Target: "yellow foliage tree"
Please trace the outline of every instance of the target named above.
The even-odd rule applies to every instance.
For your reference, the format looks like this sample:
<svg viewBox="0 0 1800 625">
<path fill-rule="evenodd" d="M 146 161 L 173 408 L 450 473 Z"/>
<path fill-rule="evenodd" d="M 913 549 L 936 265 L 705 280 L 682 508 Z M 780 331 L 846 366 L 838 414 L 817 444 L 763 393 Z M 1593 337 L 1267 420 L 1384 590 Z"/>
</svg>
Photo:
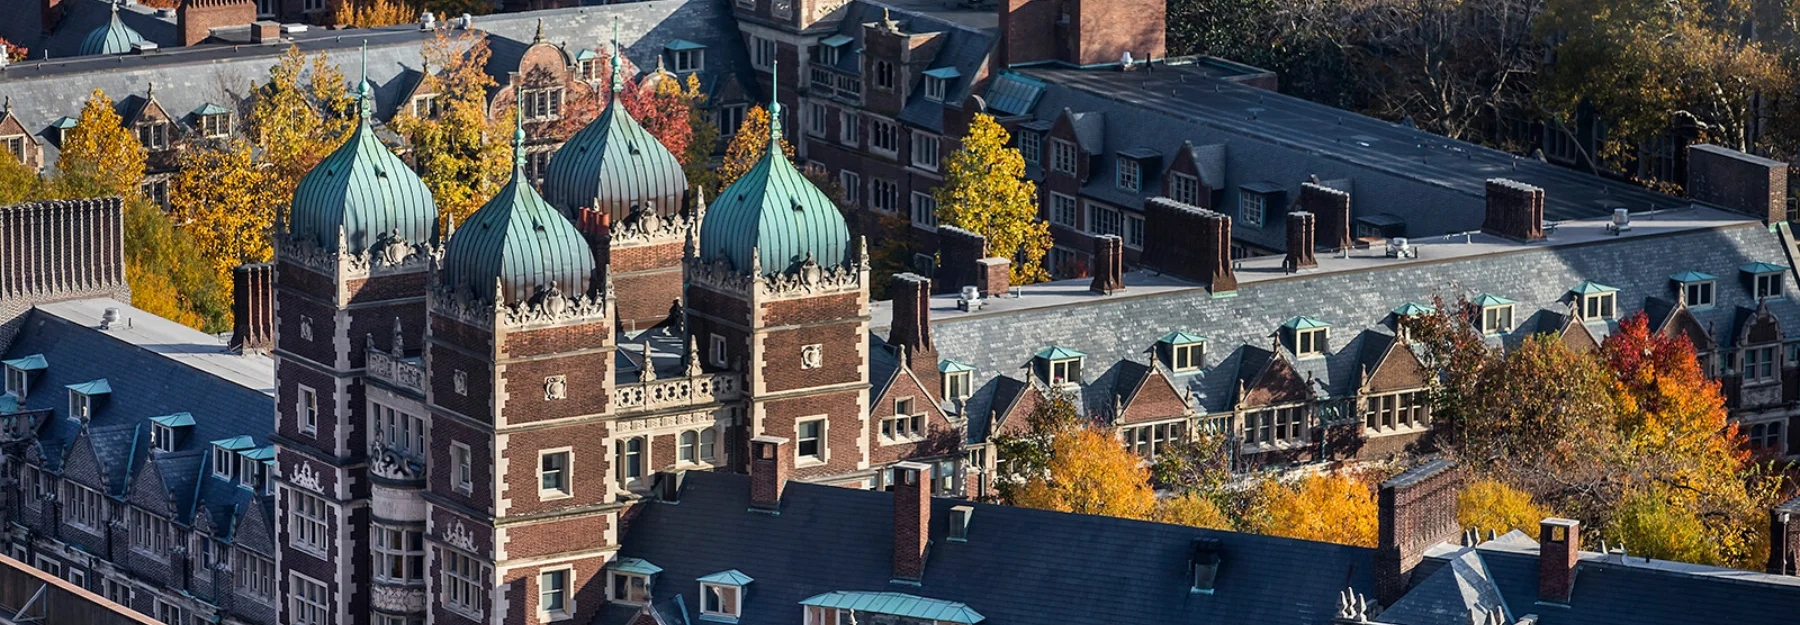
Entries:
<svg viewBox="0 0 1800 625">
<path fill-rule="evenodd" d="M 1046 280 L 1050 277 L 1043 262 L 1053 243 L 1048 222 L 1039 219 L 1036 185 L 1026 178 L 1023 158 L 1017 149 L 1009 146 L 1010 136 L 990 115 L 977 114 L 959 148 L 945 160 L 943 182 L 935 191 L 939 223 L 961 228 L 986 236 L 990 254 L 1011 259 L 1011 280 L 1013 284 L 1027 284 Z"/>
<path fill-rule="evenodd" d="M 217 333 L 229 330 L 230 291 L 203 257 L 199 247 L 188 233 L 175 226 L 159 208 L 140 198 L 128 198 L 124 208 L 125 245 L 127 278 L 132 290 L 132 305 L 151 313 L 206 332 Z"/>
<path fill-rule="evenodd" d="M 354 126 L 354 103 L 342 74 L 322 53 L 309 58 L 291 46 L 270 71 L 269 80 L 256 89 L 247 123 L 248 138 L 260 153 L 260 159 L 271 168 L 270 182 L 274 194 L 283 205 L 290 201 L 300 179 L 343 141 Z"/>
<path fill-rule="evenodd" d="M 37 172 L 17 159 L 6 157 L 0 157 L 0 206 L 6 206 L 32 200 L 43 192 L 43 181 Z"/>
<path fill-rule="evenodd" d="M 1516 529 L 1532 535 L 1542 519 L 1553 516 L 1548 510 L 1536 504 L 1530 494 L 1492 478 L 1484 478 L 1475 481 L 1464 488 L 1458 498 L 1458 519 L 1461 526 L 1504 533 Z"/>
<path fill-rule="evenodd" d="M 1092 427 L 1083 427 L 1056 437 L 1051 443 L 1047 472 L 1028 479 L 1012 502 L 1016 505 L 1057 511 L 1141 519 L 1148 518 L 1154 509 L 1156 498 L 1148 483 L 1149 471 L 1108 432 Z"/>
<path fill-rule="evenodd" d="M 1619 504 L 1604 534 L 1627 549 L 1631 555 L 1700 564 L 1722 566 L 1736 563 L 1738 559 L 1729 557 L 1725 545 L 1715 539 L 1716 533 L 1699 514 L 1697 509 L 1680 503 L 1686 499 L 1658 485 L 1631 491 Z M 1766 554 L 1766 540 L 1761 552 Z"/>
<path fill-rule="evenodd" d="M 364 28 L 373 28 L 411 22 L 419 17 L 420 12 L 416 4 L 403 0 L 338 0 L 334 7 L 330 20 L 334 25 Z"/>
<path fill-rule="evenodd" d="M 719 192 L 752 169 L 767 151 L 771 131 L 769 111 L 757 105 L 748 111 L 728 147 L 723 161 L 716 171 Z M 792 161 L 795 149 L 782 136 L 779 140 L 785 155 Z"/>
<path fill-rule="evenodd" d="M 1182 525 L 1207 529 L 1232 530 L 1233 524 L 1230 519 L 1212 499 L 1196 494 L 1187 494 L 1160 501 L 1157 505 L 1152 518 L 1158 522 Z"/>
<path fill-rule="evenodd" d="M 1289 483 L 1270 479 L 1258 484 L 1252 513 L 1247 521 L 1254 527 L 1248 528 L 1258 533 L 1302 539 L 1371 547 L 1376 546 L 1378 534 L 1378 508 L 1372 492 L 1368 485 L 1352 477 L 1338 474 L 1313 474 Z"/>
<path fill-rule="evenodd" d="M 273 169 L 258 163 L 249 142 L 234 140 L 223 145 L 190 150 L 184 154 L 170 190 L 170 199 L 174 216 L 198 244 L 221 281 L 229 281 L 232 268 L 245 262 L 265 262 L 271 258 L 272 250 L 268 233 L 277 207 L 285 204 L 291 197 L 280 196 Z"/>
<path fill-rule="evenodd" d="M 415 165 L 437 204 L 443 226 L 453 219 L 460 222 L 484 204 L 510 178 L 513 167 L 510 145 L 516 109 L 496 119 L 489 119 L 486 93 L 495 83 L 484 68 L 491 53 L 486 38 L 464 31 L 442 31 L 421 50 L 427 66 L 438 70 L 427 74 L 419 90 L 423 93 L 438 93 L 440 112 L 436 117 L 419 117 L 406 109 L 390 125 L 413 146 Z"/>
<path fill-rule="evenodd" d="M 124 128 L 112 100 L 96 88 L 83 107 L 76 127 L 70 130 L 60 152 L 57 165 L 63 179 L 60 183 L 78 195 L 93 196 L 109 195 L 132 196 L 138 195 L 146 160 L 146 152 L 131 132 Z"/>
</svg>

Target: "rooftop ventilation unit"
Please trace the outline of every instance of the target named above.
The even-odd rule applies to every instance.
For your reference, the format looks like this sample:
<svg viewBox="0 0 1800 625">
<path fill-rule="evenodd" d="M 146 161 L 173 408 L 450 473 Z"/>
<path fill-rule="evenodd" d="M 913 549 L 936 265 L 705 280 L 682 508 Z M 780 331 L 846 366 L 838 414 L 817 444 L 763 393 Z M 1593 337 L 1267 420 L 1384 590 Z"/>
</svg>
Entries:
<svg viewBox="0 0 1800 625">
<path fill-rule="evenodd" d="M 1417 258 L 1417 250 L 1412 246 L 1407 238 L 1403 237 L 1394 237 L 1389 240 L 1386 247 L 1386 256 L 1392 258 Z"/>
<path fill-rule="evenodd" d="M 976 286 L 971 285 L 962 287 L 957 304 L 958 309 L 965 312 L 979 311 L 983 304 L 981 296 L 980 289 Z"/>
<path fill-rule="evenodd" d="M 1608 232 L 1616 236 L 1631 230 L 1630 217 L 1630 212 L 1628 208 L 1614 208 L 1610 222 L 1606 227 Z"/>
</svg>

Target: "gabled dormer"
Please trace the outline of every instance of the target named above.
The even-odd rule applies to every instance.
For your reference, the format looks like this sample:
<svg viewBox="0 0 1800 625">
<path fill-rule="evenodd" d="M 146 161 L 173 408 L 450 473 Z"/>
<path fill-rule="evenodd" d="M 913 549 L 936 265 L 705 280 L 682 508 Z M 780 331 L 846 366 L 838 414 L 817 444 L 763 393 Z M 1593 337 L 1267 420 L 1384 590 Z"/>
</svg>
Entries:
<svg viewBox="0 0 1800 625">
<path fill-rule="evenodd" d="M 1785 293 L 1783 274 L 1788 270 L 1780 265 L 1764 262 L 1756 262 L 1739 266 L 1746 287 L 1757 300 L 1780 297 Z"/>
<path fill-rule="evenodd" d="M 1269 215 L 1275 215 L 1279 222 L 1279 216 L 1286 213 L 1286 189 L 1279 183 L 1271 181 L 1258 181 L 1239 185 L 1238 204 L 1238 223 L 1246 227 L 1261 228 L 1270 220 Z"/>
<path fill-rule="evenodd" d="M 47 361 L 42 354 L 34 354 L 17 359 L 1 361 L 5 368 L 5 393 L 21 400 L 29 396 L 30 386 L 47 368 Z"/>
<path fill-rule="evenodd" d="M 938 366 L 941 382 L 941 397 L 944 403 L 958 406 L 972 394 L 972 377 L 975 367 L 953 360 L 944 360 L 939 362 Z"/>
<path fill-rule="evenodd" d="M 1330 324 L 1317 318 L 1306 316 L 1296 316 L 1285 321 L 1278 330 L 1279 338 L 1282 345 L 1297 358 L 1305 358 L 1325 355 L 1329 350 L 1329 336 Z"/>
<path fill-rule="evenodd" d="M 4 108 L 0 108 L 0 157 L 10 157 L 34 170 L 40 169 L 42 165 L 42 150 L 18 117 L 14 116 L 9 98 L 7 98 Z"/>
<path fill-rule="evenodd" d="M 1033 357 L 1033 370 L 1044 383 L 1054 386 L 1078 385 L 1082 382 L 1081 371 L 1086 354 L 1054 345 L 1040 351 Z"/>
<path fill-rule="evenodd" d="M 1116 152 L 1115 160 L 1114 186 L 1119 190 L 1130 193 L 1141 193 L 1153 187 L 1155 175 L 1161 168 L 1161 153 L 1153 149 L 1142 146 Z"/>
<path fill-rule="evenodd" d="M 238 436 L 230 438 L 211 441 L 212 465 L 212 472 L 215 477 L 234 483 L 238 481 L 241 464 L 238 458 L 238 452 L 252 449 L 256 446 L 254 440 L 248 436 Z"/>
<path fill-rule="evenodd" d="M 1669 276 L 1674 287 L 1679 303 L 1690 309 L 1705 309 L 1714 306 L 1716 301 L 1716 277 L 1710 274 L 1696 271 L 1686 271 Z"/>
<path fill-rule="evenodd" d="M 1472 302 L 1475 308 L 1475 324 L 1480 332 L 1485 335 L 1496 335 L 1510 333 L 1515 327 L 1515 315 L 1516 301 L 1488 293 L 1482 293 Z"/>
<path fill-rule="evenodd" d="M 269 478 L 273 471 L 275 452 L 273 444 L 262 447 L 238 451 L 239 473 L 239 484 L 265 495 L 272 494 L 271 483 Z"/>
<path fill-rule="evenodd" d="M 925 99 L 932 102 L 946 102 L 961 75 L 959 70 L 954 67 L 942 67 L 927 70 L 922 73 L 922 91 Z"/>
<path fill-rule="evenodd" d="M 154 153 L 170 149 L 176 139 L 171 118 L 157 100 L 152 82 L 135 111 L 124 120 L 125 125 L 130 128 L 146 151 Z"/>
<path fill-rule="evenodd" d="M 1155 347 L 1157 358 L 1170 372 L 1181 373 L 1197 371 L 1205 367 L 1205 348 L 1207 339 L 1202 336 L 1182 331 L 1173 331 L 1159 338 Z"/>
<path fill-rule="evenodd" d="M 664 45 L 664 51 L 667 61 L 666 67 L 674 73 L 684 75 L 704 70 L 706 45 L 683 39 L 675 39 Z"/>
<path fill-rule="evenodd" d="M 1588 321 L 1615 319 L 1617 312 L 1617 288 L 1590 281 L 1582 281 L 1570 290 L 1570 297 L 1581 320 Z"/>
<path fill-rule="evenodd" d="M 151 418 L 151 448 L 159 452 L 174 452 L 192 431 L 196 421 L 190 413 L 183 412 Z"/>
<path fill-rule="evenodd" d="M 211 139 L 222 139 L 227 137 L 231 134 L 232 124 L 232 112 L 228 108 L 208 101 L 191 113 L 193 127 L 201 137 Z"/>
<path fill-rule="evenodd" d="M 615 559 L 606 565 L 609 601 L 630 605 L 641 605 L 649 602 L 651 597 L 651 586 L 656 575 L 663 571 L 660 567 L 638 558 L 623 557 Z"/>
<path fill-rule="evenodd" d="M 111 392 L 110 386 L 107 380 L 103 378 L 83 383 L 67 385 L 69 393 L 69 416 L 85 422 L 92 418 L 98 411 L 102 409 Z"/>
<path fill-rule="evenodd" d="M 742 602 L 746 587 L 754 580 L 737 569 L 731 569 L 698 578 L 700 593 L 700 620 L 735 623 L 742 614 Z"/>
</svg>

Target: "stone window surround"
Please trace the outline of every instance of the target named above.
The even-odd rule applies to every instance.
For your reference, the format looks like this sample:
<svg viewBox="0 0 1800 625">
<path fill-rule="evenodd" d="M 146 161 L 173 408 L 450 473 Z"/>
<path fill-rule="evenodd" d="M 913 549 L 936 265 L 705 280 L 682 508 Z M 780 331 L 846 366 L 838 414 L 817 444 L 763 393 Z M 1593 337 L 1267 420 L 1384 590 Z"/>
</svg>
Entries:
<svg viewBox="0 0 1800 625">
<path fill-rule="evenodd" d="M 577 573 L 573 564 L 540 568 L 536 577 L 540 602 L 537 607 L 537 614 L 540 622 L 552 622 L 572 619 L 578 608 L 574 591 L 577 587 Z M 552 592 L 559 594 L 562 605 L 559 609 L 552 610 L 545 607 L 543 599 Z M 544 587 L 545 578 L 561 573 L 560 588 L 548 589 Z"/>
<path fill-rule="evenodd" d="M 826 415 L 813 415 L 800 418 L 795 421 L 795 439 L 794 450 L 796 467 L 823 465 L 829 462 L 829 423 Z M 814 437 L 806 437 L 801 434 L 802 426 L 817 423 L 817 431 Z M 815 452 L 811 454 L 804 453 L 803 448 L 809 440 L 816 447 Z"/>
<path fill-rule="evenodd" d="M 564 446 L 555 448 L 539 450 L 537 463 L 538 485 L 537 492 L 539 501 L 559 500 L 573 497 L 573 446 Z M 557 485 L 552 487 L 546 487 L 544 481 L 547 475 L 545 461 L 554 456 L 562 456 L 561 465 L 555 468 Z"/>
</svg>

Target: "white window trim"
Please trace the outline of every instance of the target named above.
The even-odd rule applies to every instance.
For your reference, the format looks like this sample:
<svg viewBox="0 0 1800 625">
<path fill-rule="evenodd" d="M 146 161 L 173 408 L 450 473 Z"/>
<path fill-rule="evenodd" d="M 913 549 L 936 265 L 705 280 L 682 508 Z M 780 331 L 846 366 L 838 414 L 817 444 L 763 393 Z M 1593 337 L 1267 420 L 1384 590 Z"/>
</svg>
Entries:
<svg viewBox="0 0 1800 625">
<path fill-rule="evenodd" d="M 829 443 L 829 422 L 826 415 L 813 415 L 796 419 L 794 427 L 795 441 L 794 450 L 796 467 L 824 465 L 829 462 L 830 452 Z M 819 422 L 818 440 L 818 456 L 809 456 L 801 453 L 800 436 L 800 428 L 803 423 Z"/>
<path fill-rule="evenodd" d="M 956 402 L 967 399 L 971 394 L 970 387 L 972 383 L 972 371 L 954 371 L 945 373 L 941 378 L 942 386 L 940 392 L 945 401 Z M 962 394 L 952 394 L 952 379 L 961 379 Z"/>
<path fill-rule="evenodd" d="M 328 534 L 332 519 L 335 515 L 334 506 L 322 497 L 296 489 L 287 489 L 289 499 L 288 512 L 288 524 L 289 544 L 297 550 L 313 555 L 322 559 L 329 559 L 328 551 L 330 546 Z M 319 538 L 322 544 L 316 545 L 304 541 L 296 527 L 300 522 L 317 522 Z M 315 518 L 302 514 L 298 502 L 304 499 L 316 500 L 320 504 L 319 516 Z"/>
<path fill-rule="evenodd" d="M 472 450 L 470 446 L 461 442 L 451 442 L 451 477 L 453 489 L 457 492 L 467 495 L 472 493 L 473 479 L 473 465 Z M 465 467 L 467 471 L 467 479 L 465 480 L 464 471 Z"/>
<path fill-rule="evenodd" d="M 1311 423 L 1305 404 L 1287 404 L 1255 408 L 1243 411 L 1244 430 L 1242 440 L 1246 441 L 1243 446 L 1245 454 L 1294 448 L 1309 445 Z M 1253 430 L 1257 425 L 1251 422 L 1251 416 L 1267 412 L 1276 412 L 1285 410 L 1296 410 L 1298 415 L 1298 422 L 1295 426 L 1299 435 L 1282 438 L 1274 436 L 1273 430 L 1275 426 L 1271 425 L 1271 442 L 1257 442 Z"/>
<path fill-rule="evenodd" d="M 1616 293 L 1612 292 L 1601 293 L 1583 296 L 1582 301 L 1582 319 L 1589 320 L 1611 319 L 1617 317 L 1617 306 Z"/>
<path fill-rule="evenodd" d="M 638 578 L 643 580 L 643 586 L 648 594 L 650 590 L 650 578 L 646 575 L 615 570 L 608 570 L 609 575 L 607 580 L 606 593 L 609 601 L 634 606 L 643 605 L 645 601 L 634 600 L 627 597 L 618 596 L 615 591 L 618 586 L 618 579 L 623 578 Z M 627 587 L 631 586 L 627 582 Z"/>
<path fill-rule="evenodd" d="M 1130 192 L 1139 192 L 1142 187 L 1142 168 L 1140 162 L 1135 159 L 1119 155 L 1116 159 L 1115 176 L 1115 184 L 1119 189 Z M 1129 179 L 1130 185 L 1125 184 Z M 1130 175 L 1126 176 L 1129 170 Z"/>
<path fill-rule="evenodd" d="M 19 399 L 26 399 L 29 394 L 29 371 L 7 366 L 5 372 L 6 393 L 10 394 Z"/>
<path fill-rule="evenodd" d="M 299 431 L 303 433 L 316 436 L 318 432 L 318 395 L 316 390 L 304 384 L 297 385 L 296 400 L 296 416 L 299 422 L 298 427 Z"/>
<path fill-rule="evenodd" d="M 1240 217 L 1245 224 L 1254 227 L 1261 227 L 1265 224 L 1267 213 L 1267 197 L 1262 193 L 1246 190 L 1240 190 Z M 1252 208 L 1254 208 L 1254 219 L 1252 219 Z"/>
<path fill-rule="evenodd" d="M 710 341 L 709 360 L 713 366 L 722 368 L 728 366 L 727 339 L 723 336 L 715 333 L 710 335 Z"/>
<path fill-rule="evenodd" d="M 1059 138 L 1050 138 L 1050 171 L 1073 176 L 1077 174 L 1079 167 L 1079 150 L 1073 142 Z M 1067 166 L 1065 169 L 1062 157 L 1066 153 L 1067 157 Z"/>
<path fill-rule="evenodd" d="M 740 585 L 711 582 L 700 582 L 699 605 L 701 617 L 710 616 L 722 617 L 733 619 L 741 618 L 744 589 Z M 732 606 L 736 610 L 728 611 L 721 610 L 717 611 L 707 609 L 707 601 L 713 588 L 731 589 L 733 596 Z"/>
<path fill-rule="evenodd" d="M 540 622 L 553 622 L 571 619 L 578 611 L 575 595 L 577 577 L 575 568 L 571 565 L 556 567 L 547 567 L 540 569 L 537 574 L 537 586 L 539 602 L 537 608 L 537 612 Z M 563 586 L 559 591 L 563 596 L 563 608 L 558 610 L 547 610 L 541 602 L 545 592 L 542 584 L 545 574 L 563 572 Z"/>
<path fill-rule="evenodd" d="M 855 110 L 845 109 L 839 111 L 840 119 L 839 142 L 844 145 L 855 147 L 861 145 L 860 116 Z"/>
<path fill-rule="evenodd" d="M 1075 197 L 1052 191 L 1049 195 L 1050 199 L 1049 206 L 1050 213 L 1049 217 L 1052 224 L 1080 232 L 1085 232 L 1079 203 Z M 1066 201 L 1068 205 L 1074 208 L 1072 224 L 1060 218 L 1059 211 L 1059 205 L 1060 201 Z"/>
<path fill-rule="evenodd" d="M 451 612 L 479 620 L 484 619 L 483 598 L 488 595 L 484 588 L 489 574 L 489 568 L 478 559 L 466 553 L 444 548 L 444 564 L 440 567 L 443 587 L 440 591 L 442 604 Z M 469 586 L 468 596 L 471 602 L 468 606 L 454 601 L 454 593 L 448 592 L 458 585 Z M 452 566 L 455 560 L 462 560 L 472 564 L 473 571 L 466 577 Z"/>
<path fill-rule="evenodd" d="M 1512 332 L 1516 327 L 1515 311 L 1513 303 L 1500 305 L 1483 307 L 1480 312 L 1481 316 L 1481 332 L 1486 335 L 1498 335 Z M 1506 324 L 1500 324 L 1498 315 L 1503 309 L 1506 313 L 1505 318 Z M 1489 323 L 1490 312 L 1495 315 L 1493 324 Z"/>
<path fill-rule="evenodd" d="M 1691 309 L 1705 309 L 1710 308 L 1716 304 L 1717 296 L 1716 280 L 1704 280 L 1694 282 L 1682 283 L 1683 295 L 1687 307 Z M 1694 302 L 1694 298 L 1687 295 L 1690 289 L 1704 290 L 1707 302 L 1701 303 Z"/>
<path fill-rule="evenodd" d="M 1127 451 L 1148 461 L 1152 460 L 1162 452 L 1166 450 L 1166 446 L 1188 439 L 1191 435 L 1191 429 L 1185 416 L 1163 420 L 1123 425 L 1117 427 L 1117 437 Z M 1148 455 L 1141 454 L 1137 448 L 1139 431 L 1148 431 L 1152 433 L 1148 441 Z M 1164 439 L 1156 440 L 1155 435 L 1157 428 L 1162 428 L 1165 434 Z"/>
<path fill-rule="evenodd" d="M 573 446 L 561 447 L 541 450 L 538 452 L 537 469 L 537 484 L 538 500 L 543 501 L 556 500 L 572 498 L 574 494 L 573 465 Z M 565 456 L 564 465 L 560 470 L 562 474 L 559 478 L 563 485 L 563 489 L 544 489 L 543 484 L 543 462 L 546 456 L 561 454 Z"/>
<path fill-rule="evenodd" d="M 1205 341 L 1180 344 L 1172 344 L 1168 347 L 1170 351 L 1169 360 L 1169 368 L 1176 372 L 1186 372 L 1197 371 L 1203 368 L 1205 360 Z M 1190 352 L 1189 365 L 1184 366 L 1178 365 L 1180 352 Z"/>
<path fill-rule="evenodd" d="M 1412 433 L 1429 430 L 1432 419 L 1428 387 L 1368 395 L 1362 399 L 1363 403 L 1359 416 L 1363 423 L 1363 434 L 1370 437 Z M 1378 420 L 1382 410 L 1374 403 L 1393 396 L 1395 403 L 1393 411 L 1395 425 L 1389 426 L 1378 424 L 1370 425 L 1369 412 L 1375 412 Z M 1399 425 L 1399 414 L 1411 406 L 1400 403 L 1410 395 L 1417 395 L 1420 402 L 1418 406 L 1419 417 L 1408 425 Z"/>
<path fill-rule="evenodd" d="M 941 136 L 918 131 L 913 131 L 910 153 L 910 161 L 913 166 L 933 172 L 939 171 L 942 159 L 941 148 Z M 930 160 L 922 160 L 923 156 L 930 156 Z M 920 149 L 928 145 L 930 150 Z"/>
<path fill-rule="evenodd" d="M 1329 328 L 1310 328 L 1293 330 L 1293 351 L 1297 357 L 1302 358 L 1321 356 L 1325 355 L 1329 336 L 1328 332 Z M 1305 337 L 1317 337 L 1309 339 Z"/>
<path fill-rule="evenodd" d="M 1757 300 L 1766 299 L 1783 297 L 1785 286 L 1781 273 L 1768 273 L 1766 274 L 1755 274 L 1753 284 L 1755 290 L 1753 294 Z"/>
<path fill-rule="evenodd" d="M 302 574 L 296 571 L 289 571 L 290 580 L 289 601 L 289 615 L 295 625 L 313 625 L 313 622 L 304 622 L 299 620 L 300 605 L 304 603 L 317 607 L 324 618 L 316 623 L 322 625 L 329 621 L 332 612 L 330 587 L 323 582 Z M 315 604 L 305 598 L 297 589 L 301 582 L 318 586 L 323 590 L 324 602 Z"/>
</svg>

